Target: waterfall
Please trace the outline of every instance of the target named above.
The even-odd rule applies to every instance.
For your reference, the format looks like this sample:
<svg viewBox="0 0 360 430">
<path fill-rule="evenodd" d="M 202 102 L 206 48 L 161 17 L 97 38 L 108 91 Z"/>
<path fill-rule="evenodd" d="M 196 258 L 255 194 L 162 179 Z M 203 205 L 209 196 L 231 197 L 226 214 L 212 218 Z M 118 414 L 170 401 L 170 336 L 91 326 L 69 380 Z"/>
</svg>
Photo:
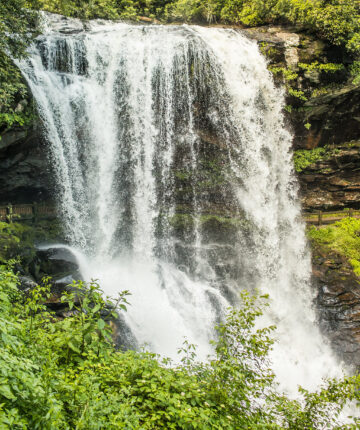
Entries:
<svg viewBox="0 0 360 430">
<path fill-rule="evenodd" d="M 131 305 L 125 319 L 138 344 L 148 344 L 151 350 L 174 358 L 184 336 L 197 345 L 200 359 L 210 353 L 209 340 L 214 337 L 214 327 L 224 316 L 229 305 L 236 305 L 239 291 L 245 289 L 270 294 L 271 305 L 264 316 L 264 323 L 277 325 L 277 342 L 272 353 L 275 372 L 281 384 L 290 391 L 296 390 L 297 383 L 313 389 L 323 377 L 337 375 L 342 372 L 317 327 L 310 281 L 310 263 L 292 163 L 291 134 L 286 130 L 282 113 L 284 101 L 282 89 L 276 88 L 255 41 L 248 40 L 237 30 L 191 26 L 142 25 L 94 21 L 84 26 L 78 22 L 48 15 L 46 32 L 35 40 L 26 59 L 18 62 L 36 100 L 49 148 L 50 164 L 57 186 L 54 192 L 70 246 L 79 254 L 83 277 L 99 279 L 105 293 L 113 295 L 125 288 L 131 292 Z"/>
</svg>

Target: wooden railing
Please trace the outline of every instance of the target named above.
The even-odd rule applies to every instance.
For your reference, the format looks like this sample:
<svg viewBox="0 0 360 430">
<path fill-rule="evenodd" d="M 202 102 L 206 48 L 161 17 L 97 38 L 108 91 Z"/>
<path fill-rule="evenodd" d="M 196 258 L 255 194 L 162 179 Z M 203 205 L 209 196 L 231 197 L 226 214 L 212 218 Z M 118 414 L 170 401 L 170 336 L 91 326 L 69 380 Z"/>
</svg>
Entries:
<svg viewBox="0 0 360 430">
<path fill-rule="evenodd" d="M 39 219 L 46 219 L 55 218 L 57 215 L 56 207 L 46 204 L 40 204 L 34 203 L 32 204 L 9 204 L 4 206 L 0 206 L 0 221 L 4 221 L 8 223 L 25 220 L 31 220 L 35 222 Z M 339 211 L 327 211 L 303 212 L 303 216 L 307 224 L 320 226 L 333 223 L 347 217 L 360 218 L 360 209 L 350 209 L 352 208 Z"/>
<path fill-rule="evenodd" d="M 10 223 L 23 220 L 31 220 L 35 222 L 39 219 L 44 219 L 55 218 L 57 214 L 56 207 L 44 204 L 32 203 L 34 204 L 9 204 L 4 206 L 0 206 L 0 221 L 4 221 Z"/>
<path fill-rule="evenodd" d="M 303 216 L 307 224 L 320 226 L 330 224 L 340 220 L 344 218 L 349 217 L 360 218 L 360 210 L 351 208 L 349 209 L 344 209 L 340 211 L 327 211 L 307 212 L 303 212 Z"/>
</svg>

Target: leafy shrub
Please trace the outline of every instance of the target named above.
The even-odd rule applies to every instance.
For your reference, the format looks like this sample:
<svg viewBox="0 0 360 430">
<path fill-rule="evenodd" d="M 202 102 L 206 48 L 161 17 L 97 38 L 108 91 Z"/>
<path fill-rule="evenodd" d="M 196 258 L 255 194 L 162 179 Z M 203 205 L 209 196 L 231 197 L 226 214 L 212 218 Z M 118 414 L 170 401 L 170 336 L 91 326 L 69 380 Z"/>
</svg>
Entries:
<svg viewBox="0 0 360 430">
<path fill-rule="evenodd" d="M 309 64 L 305 63 L 299 63 L 298 66 L 300 68 L 307 71 L 312 71 L 316 70 L 318 71 L 322 71 L 326 73 L 334 73 L 336 72 L 344 69 L 344 65 L 342 64 L 328 63 L 320 63 L 317 61 L 314 62 Z"/>
<path fill-rule="evenodd" d="M 47 282 L 24 294 L 17 290 L 17 279 L 10 267 L 0 266 L 0 426 L 5 429 L 131 429 L 281 429 L 329 428 L 336 425 L 338 413 L 346 401 L 359 396 L 357 388 L 360 381 L 355 377 L 329 382 L 315 394 L 301 389 L 302 400 L 291 400 L 277 391 L 273 373 L 269 367 L 268 354 L 273 342 L 271 335 L 274 328 L 255 328 L 256 321 L 266 304 L 266 297 L 254 297 L 242 294 L 242 305 L 238 310 L 230 309 L 226 320 L 218 328 L 218 339 L 213 342 L 214 354 L 207 363 L 197 363 L 195 347 L 186 341 L 181 349 L 181 365 L 148 352 L 117 351 L 112 343 L 110 325 L 116 316 L 115 309 L 127 310 L 127 292 L 122 292 L 115 304 L 104 297 L 98 285 L 93 282 L 88 285 L 83 283 L 73 284 L 71 289 L 61 300 L 69 306 L 69 317 L 61 321 L 47 310 L 45 304 L 51 294 Z"/>
<path fill-rule="evenodd" d="M 95 0 L 90 2 L 88 1 L 66 0 L 58 1 L 60 0 L 39 0 L 36 6 L 43 10 L 72 17 L 78 17 L 84 19 L 98 18 L 117 19 L 121 16 L 121 10 L 127 7 L 126 3 L 132 4 L 134 2 L 128 1 L 122 1 L 118 3 L 114 0 Z"/>
<path fill-rule="evenodd" d="M 210 19 L 204 12 L 207 6 L 211 8 L 211 20 L 219 19 L 231 23 L 253 26 L 282 22 L 287 22 L 300 25 L 307 30 L 316 33 L 333 44 L 346 46 L 349 51 L 356 53 L 360 46 L 360 26 L 359 22 L 360 10 L 359 1 L 347 0 L 241 0 L 174 0 L 168 7 L 168 18 L 188 20 Z"/>
<path fill-rule="evenodd" d="M 360 61 L 354 61 L 350 68 L 350 73 L 353 79 L 353 84 L 359 84 L 360 82 Z"/>
<path fill-rule="evenodd" d="M 300 172 L 310 165 L 316 162 L 329 157 L 332 152 L 326 147 L 321 147 L 308 150 L 298 150 L 294 152 L 294 164 L 296 172 Z"/>
<path fill-rule="evenodd" d="M 54 220 L 40 220 L 34 225 L 32 224 L 28 225 L 23 222 L 18 224 L 14 222 L 9 224 L 0 221 L 0 264 L 4 264 L 9 259 L 21 259 L 21 266 L 23 271 L 28 272 L 29 268 L 32 264 L 36 253 L 35 242 L 39 242 L 58 240 L 62 236 L 61 227 L 58 221 Z"/>
<path fill-rule="evenodd" d="M 32 116 L 32 109 L 20 109 L 19 102 L 25 98 L 27 94 L 27 90 L 20 73 L 9 57 L 20 58 L 25 55 L 26 48 L 31 39 L 31 32 L 35 32 L 37 28 L 37 14 L 27 7 L 33 4 L 24 0 L 7 0 L 0 2 L 0 129 L 12 126 L 13 124 L 17 124 L 21 126 L 31 122 Z"/>
</svg>

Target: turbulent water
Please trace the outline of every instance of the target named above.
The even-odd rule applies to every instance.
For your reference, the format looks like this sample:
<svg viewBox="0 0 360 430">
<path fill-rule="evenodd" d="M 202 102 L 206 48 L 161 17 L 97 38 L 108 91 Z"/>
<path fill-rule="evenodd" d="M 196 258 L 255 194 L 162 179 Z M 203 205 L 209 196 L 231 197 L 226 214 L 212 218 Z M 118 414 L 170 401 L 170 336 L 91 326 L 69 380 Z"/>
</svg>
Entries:
<svg viewBox="0 0 360 430">
<path fill-rule="evenodd" d="M 312 388 L 322 377 L 339 374 L 340 368 L 317 328 L 310 286 L 310 264 L 291 159 L 291 136 L 283 124 L 283 94 L 275 86 L 256 44 L 235 30 L 189 26 L 147 26 L 118 23 L 93 22 L 85 29 L 77 22 L 64 27 L 60 18 L 51 17 L 45 34 L 39 36 L 30 50 L 30 57 L 19 64 L 36 100 L 49 145 L 51 165 L 57 184 L 56 197 L 70 244 L 77 253 L 84 278 L 98 278 L 106 292 L 112 295 L 124 289 L 131 290 L 131 305 L 125 318 L 133 336 L 133 343 L 146 344 L 156 352 L 174 357 L 185 336 L 199 346 L 199 354 L 203 359 L 210 351 L 208 340 L 214 337 L 213 328 L 242 289 L 255 290 L 270 294 L 271 306 L 265 316 L 266 323 L 277 325 L 277 342 L 272 355 L 275 371 L 281 384 L 291 392 L 299 384 Z M 230 229 L 229 238 L 224 240 L 218 219 L 225 220 Z"/>
</svg>

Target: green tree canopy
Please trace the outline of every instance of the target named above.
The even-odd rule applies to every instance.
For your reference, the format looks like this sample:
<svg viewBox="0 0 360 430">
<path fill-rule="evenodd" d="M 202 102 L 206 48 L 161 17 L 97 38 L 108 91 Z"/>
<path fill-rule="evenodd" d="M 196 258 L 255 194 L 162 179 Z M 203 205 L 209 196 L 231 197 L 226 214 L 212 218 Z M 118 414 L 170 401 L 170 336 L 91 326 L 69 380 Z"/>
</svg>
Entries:
<svg viewBox="0 0 360 430">
<path fill-rule="evenodd" d="M 31 38 L 31 34 L 37 28 L 37 14 L 33 8 L 35 3 L 30 3 L 25 0 L 8 0 L 0 2 L 0 52 L 6 52 L 15 57 L 20 57 L 24 55 L 27 46 Z"/>
<path fill-rule="evenodd" d="M 27 47 L 38 24 L 38 13 L 32 8 L 36 5 L 23 0 L 6 0 L 0 2 L 0 129 L 10 126 L 15 123 L 22 125 L 26 122 L 30 120 L 30 115 L 29 110 L 18 107 L 18 103 L 25 97 L 27 91 L 19 70 L 13 63 L 11 58 L 20 58 L 25 55 Z"/>
</svg>

